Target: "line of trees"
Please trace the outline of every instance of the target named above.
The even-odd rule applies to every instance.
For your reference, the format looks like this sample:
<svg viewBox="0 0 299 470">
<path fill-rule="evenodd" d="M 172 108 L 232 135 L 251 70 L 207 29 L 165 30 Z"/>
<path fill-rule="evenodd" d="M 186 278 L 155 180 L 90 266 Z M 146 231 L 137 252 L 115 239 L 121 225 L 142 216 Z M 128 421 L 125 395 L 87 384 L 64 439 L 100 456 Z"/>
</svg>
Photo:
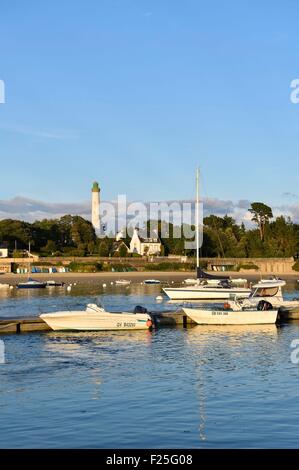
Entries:
<svg viewBox="0 0 299 470">
<path fill-rule="evenodd" d="M 247 230 L 243 224 L 239 225 L 233 218 L 227 215 L 223 217 L 212 215 L 204 218 L 203 237 L 203 245 L 200 252 L 203 257 L 289 257 L 293 256 L 297 258 L 299 253 L 299 225 L 292 222 L 289 217 L 280 216 L 274 219 L 272 209 L 263 203 L 255 202 L 249 208 L 255 227 Z M 114 238 L 97 238 L 94 228 L 90 222 L 79 216 L 66 215 L 58 219 L 47 219 L 30 223 L 17 220 L 8 219 L 0 221 L 0 243 L 6 242 L 16 257 L 23 250 L 27 250 L 30 241 L 32 252 L 45 256 L 87 256 L 91 255 L 106 256 L 114 256 L 116 251 Z M 161 240 L 162 246 L 162 255 L 174 254 L 179 255 L 195 255 L 194 250 L 186 250 L 184 237 L 174 238 L 174 226 L 169 224 L 167 237 L 162 237 L 162 222 L 156 220 L 156 229 Z M 127 250 L 125 245 L 129 246 L 130 239 L 127 234 L 123 244 L 118 246 L 117 255 L 122 256 L 127 256 Z M 148 221 L 147 226 L 155 226 L 152 222 Z"/>
</svg>

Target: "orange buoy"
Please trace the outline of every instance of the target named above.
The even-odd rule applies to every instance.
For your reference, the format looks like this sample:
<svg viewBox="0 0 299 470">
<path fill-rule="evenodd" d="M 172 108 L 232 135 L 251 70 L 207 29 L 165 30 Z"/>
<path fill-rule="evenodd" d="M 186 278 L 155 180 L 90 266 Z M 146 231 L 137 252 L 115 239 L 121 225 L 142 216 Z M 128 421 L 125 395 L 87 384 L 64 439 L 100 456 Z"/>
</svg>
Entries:
<svg viewBox="0 0 299 470">
<path fill-rule="evenodd" d="M 230 309 L 231 307 L 229 303 L 224 303 L 224 308 L 226 309 Z"/>
</svg>

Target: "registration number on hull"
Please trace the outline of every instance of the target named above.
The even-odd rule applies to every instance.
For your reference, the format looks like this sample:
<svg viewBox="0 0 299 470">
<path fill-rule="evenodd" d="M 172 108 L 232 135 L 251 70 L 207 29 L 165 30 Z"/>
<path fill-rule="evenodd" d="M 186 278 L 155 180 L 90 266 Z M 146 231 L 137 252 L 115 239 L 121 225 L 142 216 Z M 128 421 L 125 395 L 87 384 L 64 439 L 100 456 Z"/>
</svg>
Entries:
<svg viewBox="0 0 299 470">
<path fill-rule="evenodd" d="M 216 316 L 216 315 L 219 316 L 228 315 L 228 312 L 222 311 L 224 312 L 220 311 L 213 311 L 212 310 L 211 315 Z"/>
<path fill-rule="evenodd" d="M 135 323 L 131 323 L 125 322 L 124 323 L 120 322 L 118 324 L 117 322 L 117 327 L 120 328 L 135 328 L 136 324 Z"/>
</svg>

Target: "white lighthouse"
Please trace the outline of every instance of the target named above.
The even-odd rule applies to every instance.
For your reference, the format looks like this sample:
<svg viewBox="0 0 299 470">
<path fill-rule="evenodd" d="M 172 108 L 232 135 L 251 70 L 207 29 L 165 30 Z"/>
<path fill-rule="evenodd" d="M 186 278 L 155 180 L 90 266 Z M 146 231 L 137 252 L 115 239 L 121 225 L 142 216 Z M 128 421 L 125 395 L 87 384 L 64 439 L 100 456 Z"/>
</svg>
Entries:
<svg viewBox="0 0 299 470">
<path fill-rule="evenodd" d="M 99 230 L 100 228 L 100 190 L 99 186 L 97 182 L 94 182 L 92 188 L 92 224 L 95 230 Z"/>
</svg>

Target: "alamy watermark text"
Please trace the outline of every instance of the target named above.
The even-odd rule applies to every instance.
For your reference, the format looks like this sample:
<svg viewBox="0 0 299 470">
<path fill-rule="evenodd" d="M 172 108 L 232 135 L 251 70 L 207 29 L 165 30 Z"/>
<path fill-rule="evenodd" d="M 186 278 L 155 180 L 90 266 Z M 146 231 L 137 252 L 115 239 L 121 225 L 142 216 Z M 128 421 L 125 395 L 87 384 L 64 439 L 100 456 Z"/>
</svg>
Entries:
<svg viewBox="0 0 299 470">
<path fill-rule="evenodd" d="M 0 340 L 0 365 L 5 363 L 5 346 L 4 341 Z"/>
<path fill-rule="evenodd" d="M 290 86 L 292 89 L 292 91 L 290 95 L 290 99 L 293 104 L 298 104 L 299 102 L 299 79 L 294 79 L 293 81 L 292 79 Z"/>
<path fill-rule="evenodd" d="M 5 102 L 5 85 L 4 81 L 0 79 L 0 104 L 4 104 Z"/>
</svg>

